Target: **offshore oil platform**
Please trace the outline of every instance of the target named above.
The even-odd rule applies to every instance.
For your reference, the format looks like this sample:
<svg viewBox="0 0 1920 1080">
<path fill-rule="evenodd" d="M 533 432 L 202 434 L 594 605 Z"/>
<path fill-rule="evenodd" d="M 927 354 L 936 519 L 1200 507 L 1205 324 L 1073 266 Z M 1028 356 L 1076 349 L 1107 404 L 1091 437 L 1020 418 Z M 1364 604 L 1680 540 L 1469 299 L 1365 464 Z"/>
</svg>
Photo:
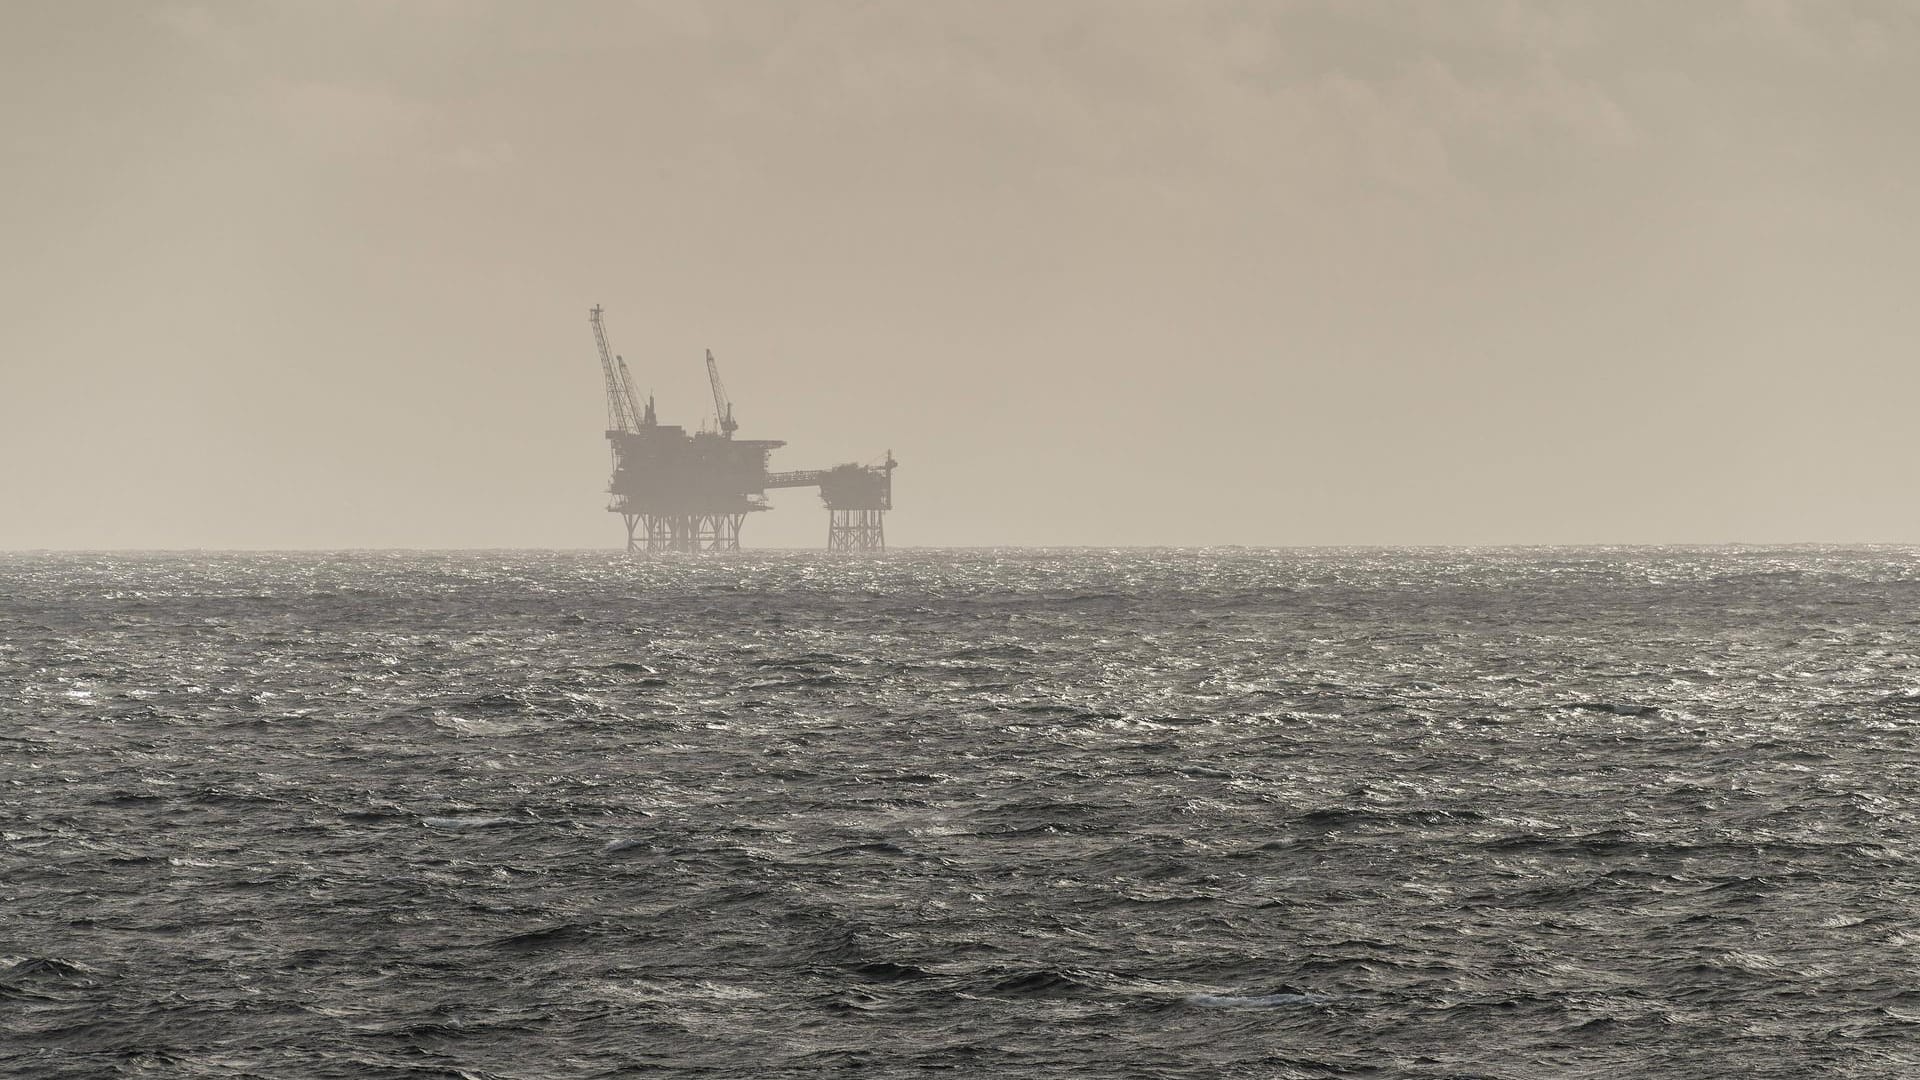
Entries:
<svg viewBox="0 0 1920 1080">
<path fill-rule="evenodd" d="M 741 525 L 748 514 L 768 509 L 765 492 L 772 489 L 816 487 L 829 514 L 827 550 L 839 552 L 879 551 L 885 548 L 884 513 L 891 508 L 892 472 L 897 466 L 890 450 L 880 465 L 842 464 L 826 469 L 770 472 L 770 457 L 785 441 L 734 438 L 738 427 L 712 351 L 705 354 L 714 407 L 713 425 L 692 431 L 658 422 L 651 394 L 641 407 L 625 360 L 610 349 L 600 305 L 589 312 L 604 377 L 608 420 L 606 434 L 612 453 L 609 512 L 621 514 L 627 532 L 627 551 L 648 553 L 738 551 Z"/>
</svg>

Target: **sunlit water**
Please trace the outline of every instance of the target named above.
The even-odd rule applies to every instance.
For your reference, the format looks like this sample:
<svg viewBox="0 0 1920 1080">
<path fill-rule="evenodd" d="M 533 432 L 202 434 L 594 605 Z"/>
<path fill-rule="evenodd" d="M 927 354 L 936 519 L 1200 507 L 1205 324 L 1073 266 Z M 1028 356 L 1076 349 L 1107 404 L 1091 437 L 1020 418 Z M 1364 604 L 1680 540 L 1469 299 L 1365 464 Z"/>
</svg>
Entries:
<svg viewBox="0 0 1920 1080">
<path fill-rule="evenodd" d="M 1920 552 L 1901 549 L 1567 550 L 1512 551 L 897 553 L 875 561 L 786 554 L 651 562 L 601 554 L 11 555 L 0 566 L 0 1073 L 36 1077 L 490 1077 L 912 1075 L 1143 1077 L 1897 1077 L 1920 1071 L 1920 920 L 1915 913 Z"/>
</svg>

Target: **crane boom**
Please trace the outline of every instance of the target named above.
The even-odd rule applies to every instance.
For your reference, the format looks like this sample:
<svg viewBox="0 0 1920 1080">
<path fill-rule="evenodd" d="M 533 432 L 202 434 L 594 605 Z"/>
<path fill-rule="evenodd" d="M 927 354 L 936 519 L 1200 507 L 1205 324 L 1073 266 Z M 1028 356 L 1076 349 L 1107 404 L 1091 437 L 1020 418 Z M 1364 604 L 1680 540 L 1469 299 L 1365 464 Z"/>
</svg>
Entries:
<svg viewBox="0 0 1920 1080">
<path fill-rule="evenodd" d="M 718 371 L 717 363 L 711 351 L 706 350 L 706 363 L 713 395 L 717 428 L 724 437 L 731 438 L 738 426 L 733 417 L 731 405 Z"/>
<path fill-rule="evenodd" d="M 630 410 L 634 409 L 636 404 L 632 389 L 633 381 L 623 357 L 617 355 L 615 358 L 621 382 L 626 394 L 627 405 Z M 644 412 L 638 414 L 641 427 L 651 427 L 657 424 L 653 397 L 650 393 Z"/>
<path fill-rule="evenodd" d="M 640 427 L 641 413 L 634 398 L 623 360 L 617 360 L 610 348 L 604 326 L 602 308 L 596 304 L 590 311 L 590 318 L 602 366 L 606 387 L 609 431 L 634 432 Z"/>
</svg>

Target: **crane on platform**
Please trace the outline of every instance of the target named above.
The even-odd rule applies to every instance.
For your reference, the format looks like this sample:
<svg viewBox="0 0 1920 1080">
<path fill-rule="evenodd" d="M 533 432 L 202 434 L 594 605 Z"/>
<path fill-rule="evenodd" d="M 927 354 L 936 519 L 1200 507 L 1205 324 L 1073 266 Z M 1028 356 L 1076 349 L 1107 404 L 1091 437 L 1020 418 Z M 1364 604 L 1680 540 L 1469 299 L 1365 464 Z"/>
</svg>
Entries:
<svg viewBox="0 0 1920 1080">
<path fill-rule="evenodd" d="M 599 353 L 606 385 L 608 413 L 608 431 L 635 432 L 641 424 L 642 413 L 635 400 L 628 371 L 623 359 L 614 356 L 610 348 L 604 325 L 602 308 L 597 304 L 589 313 Z"/>
<path fill-rule="evenodd" d="M 615 356 L 619 373 L 626 395 L 627 405 L 631 409 L 634 403 L 632 388 L 633 382 L 628 368 L 622 356 Z M 644 410 L 640 417 L 640 424 L 645 427 L 655 426 L 657 422 L 653 395 L 649 393 Z"/>
<path fill-rule="evenodd" d="M 731 439 L 738 426 L 733 417 L 731 403 L 719 373 L 716 360 L 711 350 L 706 350 L 706 364 L 714 401 L 717 430 L 725 437 Z"/>
</svg>

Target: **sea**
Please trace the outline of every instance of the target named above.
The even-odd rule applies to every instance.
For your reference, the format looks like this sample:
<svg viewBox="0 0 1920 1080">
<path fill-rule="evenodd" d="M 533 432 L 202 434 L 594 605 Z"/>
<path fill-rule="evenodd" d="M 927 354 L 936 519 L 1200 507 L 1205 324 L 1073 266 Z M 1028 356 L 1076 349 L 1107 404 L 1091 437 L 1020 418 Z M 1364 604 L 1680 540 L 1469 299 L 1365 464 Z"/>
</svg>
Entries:
<svg viewBox="0 0 1920 1080">
<path fill-rule="evenodd" d="M 1727 548 L 895 551 L 869 558 L 793 552 L 648 559 L 603 552 L 0 554 L 0 1076 L 42 1078 L 1082 1077 L 1171 1078 L 1912 1077 L 1920 1073 L 1920 548 Z"/>
</svg>

